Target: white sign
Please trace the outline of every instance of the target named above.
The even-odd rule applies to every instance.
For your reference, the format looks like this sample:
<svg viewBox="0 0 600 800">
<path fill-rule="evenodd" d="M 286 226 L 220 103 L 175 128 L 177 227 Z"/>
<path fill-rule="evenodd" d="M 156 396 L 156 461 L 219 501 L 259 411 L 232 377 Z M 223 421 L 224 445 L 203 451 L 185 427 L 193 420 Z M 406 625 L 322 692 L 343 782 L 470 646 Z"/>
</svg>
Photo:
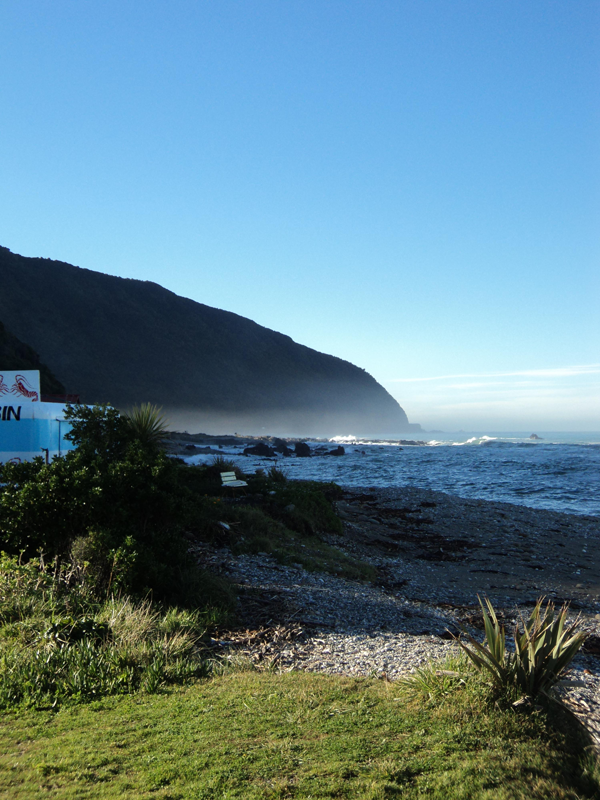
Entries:
<svg viewBox="0 0 600 800">
<path fill-rule="evenodd" d="M 0 403 L 12 403 L 16 402 L 20 404 L 36 402 L 40 402 L 41 398 L 40 389 L 40 373 L 36 370 L 28 370 L 24 371 L 0 371 Z"/>
</svg>

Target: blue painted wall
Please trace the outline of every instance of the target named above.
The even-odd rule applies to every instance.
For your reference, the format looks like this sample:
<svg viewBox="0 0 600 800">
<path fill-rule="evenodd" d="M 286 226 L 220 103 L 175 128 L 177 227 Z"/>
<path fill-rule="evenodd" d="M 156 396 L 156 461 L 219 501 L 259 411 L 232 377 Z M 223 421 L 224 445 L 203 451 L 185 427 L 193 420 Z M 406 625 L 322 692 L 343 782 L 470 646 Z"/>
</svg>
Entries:
<svg viewBox="0 0 600 800">
<path fill-rule="evenodd" d="M 63 405 L 45 403 L 47 404 L 36 404 L 35 410 L 24 405 L 20 407 L 14 406 L 14 413 L 0 412 L 0 462 L 15 460 L 31 460 L 37 456 L 45 457 L 45 449 L 50 459 L 56 455 L 63 455 L 69 450 L 73 449 L 73 444 L 63 438 L 70 429 L 70 424 L 63 419 Z M 21 412 L 17 413 L 19 407 Z"/>
</svg>

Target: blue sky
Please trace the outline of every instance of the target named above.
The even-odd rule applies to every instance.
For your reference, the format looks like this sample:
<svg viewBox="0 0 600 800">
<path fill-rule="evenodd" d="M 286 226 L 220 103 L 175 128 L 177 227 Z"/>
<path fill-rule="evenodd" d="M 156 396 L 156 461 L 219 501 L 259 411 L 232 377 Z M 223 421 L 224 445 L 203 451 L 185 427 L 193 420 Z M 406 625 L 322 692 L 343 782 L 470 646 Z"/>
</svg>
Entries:
<svg viewBox="0 0 600 800">
<path fill-rule="evenodd" d="M 23 255 L 50 257 L 111 274 L 155 281 L 179 294 L 246 316 L 316 349 L 345 358 L 366 369 L 398 399 L 412 421 L 443 430 L 600 430 L 600 4 L 595 1 L 454 0 L 221 2 L 82 2 L 1 0 L 0 97 L 0 243 Z"/>
</svg>

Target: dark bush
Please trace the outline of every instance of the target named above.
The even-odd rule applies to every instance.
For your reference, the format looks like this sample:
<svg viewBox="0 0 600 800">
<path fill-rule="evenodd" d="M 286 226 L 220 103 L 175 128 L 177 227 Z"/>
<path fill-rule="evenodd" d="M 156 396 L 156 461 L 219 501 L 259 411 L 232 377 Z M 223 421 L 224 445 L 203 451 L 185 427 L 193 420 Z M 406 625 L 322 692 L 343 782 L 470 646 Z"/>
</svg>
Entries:
<svg viewBox="0 0 600 800">
<path fill-rule="evenodd" d="M 312 535 L 320 532 L 341 533 L 343 529 L 341 521 L 333 509 L 332 501 L 337 494 L 338 488 L 335 484 L 325 485 L 312 482 L 290 482 L 276 485 L 275 493 L 272 497 L 270 506 L 272 515 L 283 522 L 289 528 L 305 535 Z"/>
<path fill-rule="evenodd" d="M 181 468 L 155 446 L 139 442 L 115 410 L 106 406 L 75 406 L 68 413 L 73 426 L 69 436 L 78 448 L 46 465 L 40 457 L 29 463 L 0 465 L 0 547 L 10 553 L 31 557 L 40 551 L 64 561 L 72 557 L 75 542 L 88 551 L 90 568 L 99 592 L 107 592 L 115 587 L 138 594 L 152 592 L 155 597 L 173 602 L 190 602 L 198 578 L 195 563 L 187 553 L 188 545 L 183 535 L 186 504 L 179 481 Z"/>
</svg>

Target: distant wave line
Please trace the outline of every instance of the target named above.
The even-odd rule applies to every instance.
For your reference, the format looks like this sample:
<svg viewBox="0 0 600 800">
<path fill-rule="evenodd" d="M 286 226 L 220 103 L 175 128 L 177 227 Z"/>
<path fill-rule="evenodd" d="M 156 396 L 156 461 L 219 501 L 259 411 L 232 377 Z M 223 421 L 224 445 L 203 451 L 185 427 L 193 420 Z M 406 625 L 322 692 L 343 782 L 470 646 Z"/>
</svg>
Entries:
<svg viewBox="0 0 600 800">
<path fill-rule="evenodd" d="M 413 378 L 396 378 L 383 381 L 385 383 L 400 383 L 425 382 L 455 379 L 478 378 L 519 377 L 519 376 L 540 377 L 571 377 L 581 375 L 600 374 L 600 364 L 591 364 L 557 368 L 518 371 L 510 372 L 476 373 L 454 374 L 448 375 Z"/>
</svg>

